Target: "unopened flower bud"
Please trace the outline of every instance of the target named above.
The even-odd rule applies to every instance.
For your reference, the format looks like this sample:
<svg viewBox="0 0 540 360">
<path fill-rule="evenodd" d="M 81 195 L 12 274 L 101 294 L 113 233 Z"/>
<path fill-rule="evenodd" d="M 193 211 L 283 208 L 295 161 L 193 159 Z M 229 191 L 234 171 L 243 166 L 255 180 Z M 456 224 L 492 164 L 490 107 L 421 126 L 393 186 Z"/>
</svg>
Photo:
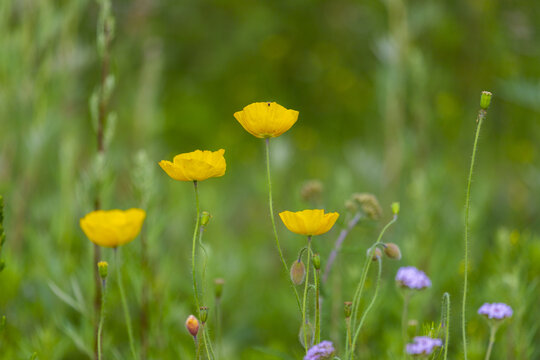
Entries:
<svg viewBox="0 0 540 360">
<path fill-rule="evenodd" d="M 344 312 L 345 318 L 350 318 L 352 311 L 352 302 L 348 301 L 344 302 Z"/>
<path fill-rule="evenodd" d="M 203 211 L 201 217 L 201 226 L 206 226 L 208 224 L 211 217 L 210 213 L 206 211 Z"/>
<path fill-rule="evenodd" d="M 321 266 L 321 262 L 320 255 L 317 253 L 316 252 L 313 256 L 312 261 L 313 259 L 313 265 L 316 270 L 319 270 Z"/>
<path fill-rule="evenodd" d="M 106 279 L 106 278 L 108 274 L 108 263 L 105 261 L 101 261 L 97 263 L 99 274 L 102 280 Z"/>
<path fill-rule="evenodd" d="M 201 306 L 200 308 L 200 312 L 201 322 L 203 325 L 205 324 L 208 318 L 208 307 L 204 306 Z"/>
<path fill-rule="evenodd" d="M 382 257 L 382 253 L 380 249 L 377 247 L 376 247 L 373 252 L 372 257 L 372 261 L 376 261 L 380 258 Z M 367 256 L 369 256 L 370 250 L 369 248 L 367 251 Z"/>
<path fill-rule="evenodd" d="M 323 184 L 318 180 L 310 180 L 305 183 L 304 184 L 301 190 L 301 195 L 304 201 L 308 201 L 317 202 L 320 197 L 323 191 Z"/>
<path fill-rule="evenodd" d="M 384 246 L 384 251 L 387 257 L 394 260 L 400 260 L 401 258 L 401 252 L 399 246 L 393 243 L 386 243 Z"/>
<path fill-rule="evenodd" d="M 394 202 L 393 204 L 392 202 L 391 209 L 392 207 L 392 212 L 394 215 L 398 215 L 400 210 L 400 203 L 398 202 Z"/>
<path fill-rule="evenodd" d="M 214 289 L 216 299 L 220 299 L 222 295 L 223 291 L 223 287 L 225 282 L 225 280 L 221 278 L 216 278 L 214 281 L 215 288 Z"/>
<path fill-rule="evenodd" d="M 481 109 L 486 110 L 489 108 L 492 95 L 492 93 L 487 91 L 482 91 L 481 96 L 480 105 Z"/>
<path fill-rule="evenodd" d="M 196 337 L 198 333 L 199 329 L 199 322 L 195 316 L 191 315 L 187 318 L 187 319 L 185 324 L 186 328 L 190 334 L 194 337 Z"/>
<path fill-rule="evenodd" d="M 291 266 L 290 271 L 290 276 L 291 280 L 294 285 L 301 285 L 304 281 L 305 276 L 306 272 L 305 266 L 302 260 L 295 260 Z"/>
</svg>

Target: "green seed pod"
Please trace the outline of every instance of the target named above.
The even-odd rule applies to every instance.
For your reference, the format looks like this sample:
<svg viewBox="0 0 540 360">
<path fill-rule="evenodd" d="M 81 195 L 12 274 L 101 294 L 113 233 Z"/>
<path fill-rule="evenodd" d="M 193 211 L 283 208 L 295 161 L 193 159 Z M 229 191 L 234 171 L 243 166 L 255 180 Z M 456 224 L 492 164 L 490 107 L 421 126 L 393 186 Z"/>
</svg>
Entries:
<svg viewBox="0 0 540 360">
<path fill-rule="evenodd" d="M 211 217 L 210 213 L 206 211 L 203 211 L 201 217 L 201 226 L 206 226 L 208 224 Z"/>
<path fill-rule="evenodd" d="M 105 261 L 101 261 L 97 263 L 99 273 L 102 280 L 106 279 L 108 274 L 108 263 Z"/>
<path fill-rule="evenodd" d="M 348 301 L 344 302 L 344 312 L 345 318 L 350 318 L 352 311 L 352 302 Z"/>
<path fill-rule="evenodd" d="M 312 261 L 313 261 L 313 265 L 316 270 L 319 270 L 321 266 L 321 262 L 320 255 L 317 253 L 316 252 L 313 256 Z"/>
<path fill-rule="evenodd" d="M 220 299 L 222 295 L 223 291 L 223 287 L 225 282 L 225 280 L 221 278 L 216 278 L 214 281 L 215 288 L 214 289 L 215 297 L 216 299 Z"/>
<path fill-rule="evenodd" d="M 489 108 L 491 100 L 492 94 L 491 92 L 486 91 L 482 91 L 481 96 L 480 105 L 481 109 L 486 110 Z"/>
<path fill-rule="evenodd" d="M 204 306 L 201 306 L 200 309 L 200 313 L 201 321 L 203 325 L 205 324 L 208 318 L 208 307 Z"/>
<path fill-rule="evenodd" d="M 401 258 L 401 252 L 399 246 L 393 243 L 388 243 L 384 245 L 384 251 L 387 257 L 394 260 L 400 260 Z"/>
<path fill-rule="evenodd" d="M 300 260 L 295 260 L 291 266 L 290 271 L 290 278 L 294 285 L 301 285 L 304 281 L 306 271 L 304 263 Z"/>
</svg>

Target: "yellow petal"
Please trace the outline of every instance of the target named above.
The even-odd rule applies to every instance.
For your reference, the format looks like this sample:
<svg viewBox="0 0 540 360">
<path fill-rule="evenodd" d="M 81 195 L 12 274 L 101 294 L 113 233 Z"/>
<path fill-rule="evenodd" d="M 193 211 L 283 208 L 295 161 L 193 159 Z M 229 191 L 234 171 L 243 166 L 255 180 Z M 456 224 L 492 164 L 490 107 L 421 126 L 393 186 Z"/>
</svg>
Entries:
<svg viewBox="0 0 540 360">
<path fill-rule="evenodd" d="M 298 119 L 298 111 L 293 110 L 289 110 L 274 102 L 257 102 L 247 106 L 241 111 L 234 113 L 234 116 L 244 129 L 253 135 L 260 138 L 266 138 L 279 136 L 291 128 Z"/>
<path fill-rule="evenodd" d="M 146 214 L 144 210 L 138 209 L 130 209 L 125 211 L 119 210 L 111 210 L 107 211 L 101 210 L 94 211 L 88 214 L 80 220 L 80 225 L 83 231 L 91 241 L 98 245 L 108 247 L 116 247 L 132 241 L 139 233 L 142 227 Z"/>
<path fill-rule="evenodd" d="M 283 211 L 279 215 L 285 225 L 290 231 L 298 234 L 310 236 L 323 234 L 329 231 L 333 226 L 340 214 L 336 213 L 329 213 L 325 214 L 323 209 L 316 209 L 312 210 L 305 210 L 297 212 Z"/>
<path fill-rule="evenodd" d="M 214 152 L 205 150 L 205 151 L 198 150 L 188 153 L 179 154 L 174 157 L 173 162 L 162 160 L 159 164 L 164 171 L 173 179 L 181 181 L 201 181 L 213 177 L 220 177 L 224 175 L 226 170 L 226 162 L 223 155 L 225 150 L 221 149 Z"/>
</svg>

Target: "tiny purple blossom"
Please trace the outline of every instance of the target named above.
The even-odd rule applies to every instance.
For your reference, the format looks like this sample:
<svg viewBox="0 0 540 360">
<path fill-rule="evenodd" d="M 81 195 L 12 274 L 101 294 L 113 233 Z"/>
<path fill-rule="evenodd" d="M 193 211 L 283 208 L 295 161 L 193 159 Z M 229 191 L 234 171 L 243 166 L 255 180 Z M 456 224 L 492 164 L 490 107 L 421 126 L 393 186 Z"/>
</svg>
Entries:
<svg viewBox="0 0 540 360">
<path fill-rule="evenodd" d="M 323 360 L 330 359 L 334 354 L 335 350 L 331 341 L 323 341 L 318 344 L 310 348 L 308 352 L 304 358 L 304 360 Z"/>
<path fill-rule="evenodd" d="M 413 342 L 406 345 L 406 352 L 410 355 L 429 355 L 433 352 L 436 347 L 442 346 L 442 339 L 434 339 L 427 336 L 417 336 L 419 337 L 414 337 Z"/>
<path fill-rule="evenodd" d="M 511 317 L 513 314 L 513 310 L 509 305 L 502 303 L 485 303 L 479 308 L 478 313 L 485 316 L 490 319 L 496 319 L 500 320 L 502 319 Z"/>
<path fill-rule="evenodd" d="M 431 282 L 427 275 L 422 271 L 412 266 L 408 266 L 399 268 L 395 278 L 396 282 L 401 286 L 407 288 L 420 290 L 431 286 Z"/>
</svg>

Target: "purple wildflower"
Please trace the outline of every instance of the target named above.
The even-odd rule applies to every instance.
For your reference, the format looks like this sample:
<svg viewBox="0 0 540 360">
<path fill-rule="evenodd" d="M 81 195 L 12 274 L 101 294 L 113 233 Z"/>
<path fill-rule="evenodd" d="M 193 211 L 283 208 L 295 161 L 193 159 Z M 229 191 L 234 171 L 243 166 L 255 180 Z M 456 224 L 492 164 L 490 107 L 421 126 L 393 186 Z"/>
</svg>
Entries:
<svg viewBox="0 0 540 360">
<path fill-rule="evenodd" d="M 304 360 L 323 360 L 330 359 L 334 354 L 335 350 L 331 341 L 323 341 L 318 344 L 310 348 L 307 354 L 304 358 Z"/>
<path fill-rule="evenodd" d="M 417 336 L 419 337 L 414 337 L 413 342 L 406 345 L 406 352 L 411 355 L 429 355 L 433 352 L 436 347 L 442 346 L 442 339 L 434 339 L 427 336 Z"/>
<path fill-rule="evenodd" d="M 431 281 L 424 272 L 412 266 L 405 267 L 401 267 L 398 271 L 395 279 L 400 286 L 409 288 L 414 289 L 420 290 L 431 286 Z"/>
<path fill-rule="evenodd" d="M 509 305 L 502 303 L 485 303 L 478 309 L 478 314 L 484 315 L 490 319 L 502 319 L 510 317 L 513 315 L 513 310 Z"/>
</svg>

